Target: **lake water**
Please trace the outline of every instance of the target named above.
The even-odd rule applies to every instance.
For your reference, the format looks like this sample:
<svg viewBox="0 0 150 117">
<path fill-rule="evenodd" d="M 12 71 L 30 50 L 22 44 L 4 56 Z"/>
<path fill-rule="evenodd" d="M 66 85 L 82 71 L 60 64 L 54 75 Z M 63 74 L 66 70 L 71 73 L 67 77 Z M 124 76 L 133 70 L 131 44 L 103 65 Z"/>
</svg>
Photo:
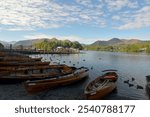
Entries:
<svg viewBox="0 0 150 117">
<path fill-rule="evenodd" d="M 42 61 L 51 61 L 51 64 L 66 64 L 72 66 L 79 67 L 84 66 L 89 68 L 89 77 L 85 80 L 78 83 L 67 86 L 56 88 L 55 89 L 42 92 L 35 95 L 28 95 L 25 90 L 23 85 L 22 84 L 12 85 L 1 85 L 0 88 L 0 92 L 4 92 L 0 94 L 0 99 L 49 99 L 85 99 L 85 96 L 83 95 L 84 89 L 88 82 L 103 74 L 101 70 L 110 69 L 114 69 L 118 70 L 119 78 L 117 84 L 117 89 L 105 98 L 106 99 L 110 99 L 114 100 L 119 99 L 140 99 L 142 100 L 149 99 L 145 90 L 146 80 L 145 76 L 150 74 L 150 68 L 149 70 L 150 62 L 150 57 L 149 55 L 141 54 L 133 54 L 119 53 L 109 52 L 89 51 L 84 51 L 80 54 L 60 55 L 53 55 L 49 54 L 43 55 L 30 55 L 33 57 L 43 57 Z M 129 85 L 123 82 L 128 79 L 130 83 L 134 85 L 135 86 L 129 87 Z M 137 89 L 137 85 L 141 85 L 144 89 Z M 133 81 L 130 79 L 134 78 L 135 80 Z"/>
</svg>

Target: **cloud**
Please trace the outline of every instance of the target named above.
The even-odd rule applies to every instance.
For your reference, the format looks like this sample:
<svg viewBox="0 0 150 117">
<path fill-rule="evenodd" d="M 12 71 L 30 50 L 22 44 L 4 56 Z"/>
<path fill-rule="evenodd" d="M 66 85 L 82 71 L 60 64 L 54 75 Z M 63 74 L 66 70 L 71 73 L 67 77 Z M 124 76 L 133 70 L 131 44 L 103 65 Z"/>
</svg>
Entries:
<svg viewBox="0 0 150 117">
<path fill-rule="evenodd" d="M 116 29 L 128 29 L 132 28 L 128 25 L 133 25 L 133 28 L 137 28 L 148 26 L 149 20 L 148 15 L 149 17 L 149 8 L 147 11 L 146 8 L 149 1 L 149 0 L 140 1 L 134 0 L 69 0 L 69 2 L 61 2 L 58 0 L 1 0 L 0 3 L 0 25 L 1 25 L 8 28 L 1 28 L 3 29 L 11 31 L 32 30 L 43 29 L 56 28 L 68 26 L 74 24 L 76 24 L 80 25 L 85 24 L 94 26 L 99 27 L 108 27 L 112 28 L 110 24 L 112 18 L 113 25 L 114 24 L 116 24 Z M 140 4 L 145 4 L 142 6 L 144 11 L 139 12 L 141 11 L 139 3 Z"/>
<path fill-rule="evenodd" d="M 59 27 L 59 22 L 58 22 L 61 18 L 64 13 L 63 12 L 63 11 L 61 12 L 62 7 L 61 6 L 49 1 L 50 0 L 30 0 L 32 1 L 26 0 L 7 0 L 5 0 L 0 1 L 0 7 L 1 5 L 0 12 L 0 16 L 1 14 L 0 20 L 0 24 L 6 25 L 8 26 L 21 27 L 25 28 L 23 27 L 35 28 L 44 28 L 49 27 L 54 28 Z"/>
<path fill-rule="evenodd" d="M 119 10 L 125 7 L 132 8 L 137 8 L 139 6 L 137 1 L 133 0 L 105 0 L 105 1 L 107 5 L 108 10 L 110 11 Z"/>
<path fill-rule="evenodd" d="M 120 20 L 120 16 L 116 15 L 115 15 L 111 17 L 113 18 L 111 19 L 116 20 Z"/>
<path fill-rule="evenodd" d="M 76 0 L 77 3 L 87 6 L 85 5 L 88 5 L 92 4 L 92 1 L 90 0 Z"/>
<path fill-rule="evenodd" d="M 126 15 L 122 17 L 124 17 L 122 21 L 125 23 L 117 28 L 123 30 L 126 29 L 135 29 L 145 27 L 149 27 L 150 25 L 150 7 L 148 6 L 146 6 L 142 8 L 134 13 L 130 14 L 126 14 Z"/>
<path fill-rule="evenodd" d="M 29 27 L 30 28 L 17 27 L 15 28 L 9 28 L 6 30 L 11 31 L 26 31 L 26 30 L 28 31 L 31 30 L 29 31 L 33 30 L 35 29 L 33 29 Z"/>
<path fill-rule="evenodd" d="M 150 5 L 150 0 L 144 0 L 145 3 Z"/>
<path fill-rule="evenodd" d="M 99 10 L 97 14 L 93 13 L 96 11 L 94 9 L 86 8 L 83 11 L 83 7 L 76 5 L 72 4 L 58 3 L 54 1 L 56 0 L 50 1 L 52 0 L 18 0 L 1 0 L 0 3 L 1 8 L 0 9 L 0 23 L 1 25 L 5 25 L 8 27 L 23 27 L 23 29 L 25 29 L 24 27 L 29 27 L 26 29 L 39 28 L 58 28 L 64 26 L 68 24 L 77 23 L 89 23 L 97 18 L 97 19 L 101 20 L 102 13 L 103 12 Z M 87 3 L 89 2 L 83 2 L 83 4 Z M 89 1 L 91 0 L 87 0 L 85 1 Z"/>
</svg>

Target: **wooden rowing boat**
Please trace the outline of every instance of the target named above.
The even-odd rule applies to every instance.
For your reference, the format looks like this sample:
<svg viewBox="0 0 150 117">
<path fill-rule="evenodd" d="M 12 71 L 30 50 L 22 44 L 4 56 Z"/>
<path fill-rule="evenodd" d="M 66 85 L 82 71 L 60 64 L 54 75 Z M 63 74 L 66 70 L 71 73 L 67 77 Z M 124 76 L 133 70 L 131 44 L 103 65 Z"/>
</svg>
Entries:
<svg viewBox="0 0 150 117">
<path fill-rule="evenodd" d="M 75 71 L 75 67 L 70 67 L 65 65 L 65 66 L 58 69 L 55 67 L 56 68 L 51 68 L 50 64 L 49 66 L 46 66 L 42 67 L 38 66 L 38 68 L 32 69 L 22 68 L 18 68 L 18 70 L 10 71 L 0 71 L 0 84 L 10 84 L 23 82 L 25 81 L 35 79 L 33 80 L 38 79 L 51 78 L 61 76 L 59 75 L 63 75 L 71 73 L 74 71 Z M 17 72 L 20 71 L 22 72 Z M 61 66 L 63 66 L 62 64 Z M 31 68 L 33 68 L 32 66 Z M 59 65 L 58 66 L 59 68 Z M 35 70 L 37 71 L 34 71 Z"/>
<path fill-rule="evenodd" d="M 32 71 L 35 70 L 40 70 L 51 69 L 55 69 L 51 67 L 51 65 L 40 66 L 36 65 L 37 66 L 25 66 L 21 67 L 15 66 L 4 67 L 0 67 L 0 71 L 3 72 L 1 71 L 6 71 L 15 72 L 24 71 L 29 70 L 27 71 L 32 70 Z"/>
<path fill-rule="evenodd" d="M 116 82 L 118 78 L 118 76 L 116 72 L 108 72 L 104 74 L 105 75 L 100 76 L 94 80 L 89 83 L 86 87 L 84 93 L 86 95 L 87 99 L 94 100 L 101 99 L 105 96 L 109 94 L 111 92 L 116 88 Z"/>
<path fill-rule="evenodd" d="M 56 66 L 51 65 L 37 66 L 39 65 L 34 66 L 36 65 L 32 66 L 25 66 L 21 67 L 15 66 L 4 67 L 0 67 L 0 74 L 1 76 L 4 75 L 2 76 L 15 74 L 20 74 L 24 75 L 25 73 L 25 75 L 33 73 L 44 73 L 49 71 L 53 69 L 54 70 L 56 71 L 57 70 L 61 71 L 63 73 L 71 73 L 73 69 L 73 67 L 70 67 L 66 65 L 61 64 L 63 65 L 56 65 L 58 66 L 54 65 Z"/>
<path fill-rule="evenodd" d="M 4 67 L 0 67 L 0 71 L 6 71 L 15 72 L 29 70 L 40 70 L 45 69 L 49 69 L 52 67 L 49 65 L 45 65 L 47 66 L 31 66 L 27 67 L 29 66 L 24 67 L 26 66 L 20 67 L 14 66 Z"/>
<path fill-rule="evenodd" d="M 42 57 L 38 58 L 34 58 L 26 57 L 14 57 L 16 56 L 12 57 L 8 56 L 6 57 L 0 57 L 0 61 L 8 61 L 6 62 L 10 61 L 14 61 L 15 63 L 15 61 L 19 62 L 24 61 L 22 62 L 34 61 L 32 62 L 37 61 L 41 61 Z"/>
<path fill-rule="evenodd" d="M 0 57 L 22 57 L 26 58 L 24 57 L 29 58 L 29 56 L 28 56 L 17 53 L 11 52 L 0 52 Z"/>
<path fill-rule="evenodd" d="M 35 79 L 33 80 L 43 79 L 49 77 L 53 77 L 58 76 L 61 74 L 54 72 L 56 73 L 52 72 L 54 73 L 40 74 L 23 75 L 22 74 L 18 75 L 20 74 L 16 75 L 15 74 L 11 76 L 5 76 L 7 75 L 3 76 L 0 76 L 0 84 L 11 84 L 20 83 L 25 81 Z"/>
<path fill-rule="evenodd" d="M 82 67 L 80 68 L 75 69 L 72 73 L 70 73 L 66 74 L 58 76 L 58 77 L 49 78 L 37 80 L 30 80 L 25 82 L 24 84 L 26 89 L 29 94 L 33 94 L 36 93 L 49 89 L 54 88 L 60 86 L 68 85 L 69 84 L 74 83 L 83 79 L 88 76 L 88 70 L 89 72 L 88 68 Z"/>
<path fill-rule="evenodd" d="M 16 62 L 12 61 L 14 62 L 8 62 L 6 61 L 2 62 L 1 60 L 0 65 L 1 67 L 2 65 L 5 66 L 28 66 L 41 65 L 49 65 L 51 63 L 49 62 L 38 62 L 40 61 L 34 62 Z"/>
</svg>

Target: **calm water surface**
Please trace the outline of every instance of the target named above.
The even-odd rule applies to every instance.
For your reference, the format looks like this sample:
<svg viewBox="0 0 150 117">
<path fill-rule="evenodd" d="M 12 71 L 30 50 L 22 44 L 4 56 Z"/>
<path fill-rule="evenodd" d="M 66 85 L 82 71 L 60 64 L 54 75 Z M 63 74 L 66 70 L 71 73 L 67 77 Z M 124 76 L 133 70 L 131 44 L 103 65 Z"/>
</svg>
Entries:
<svg viewBox="0 0 150 117">
<path fill-rule="evenodd" d="M 29 95 L 26 93 L 24 88 L 22 84 L 14 85 L 4 85 L 0 86 L 0 92 L 4 92 L 0 94 L 0 99 L 85 99 L 84 94 L 83 96 L 84 89 L 88 82 L 103 74 L 101 71 L 107 69 L 114 69 L 118 70 L 119 78 L 117 84 L 117 89 L 112 93 L 105 98 L 106 99 L 114 99 L 112 100 L 119 99 L 143 99 L 141 100 L 149 99 L 146 93 L 145 89 L 146 81 L 145 76 L 150 74 L 150 68 L 149 70 L 150 62 L 150 57 L 149 55 L 139 54 L 132 54 L 120 53 L 108 52 L 86 51 L 84 51 L 84 52 L 80 54 L 62 55 L 53 55 L 49 54 L 43 55 L 30 55 L 33 57 L 43 57 L 42 61 L 51 61 L 51 64 L 66 64 L 72 66 L 79 67 L 84 66 L 89 68 L 90 69 L 89 73 L 89 77 L 85 80 L 78 83 L 63 87 L 61 87 L 36 94 L 37 95 Z M 123 82 L 128 79 L 130 83 L 134 85 L 133 87 L 129 87 L 129 85 Z M 144 89 L 137 89 L 137 85 L 141 85 Z M 135 80 L 133 81 L 130 79 L 134 78 Z"/>
</svg>

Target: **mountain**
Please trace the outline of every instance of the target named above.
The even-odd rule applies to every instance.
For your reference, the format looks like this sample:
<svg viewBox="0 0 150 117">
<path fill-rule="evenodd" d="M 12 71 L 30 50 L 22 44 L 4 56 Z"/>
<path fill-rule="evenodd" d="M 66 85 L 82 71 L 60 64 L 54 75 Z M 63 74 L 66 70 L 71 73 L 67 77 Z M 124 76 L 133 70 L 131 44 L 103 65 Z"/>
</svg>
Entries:
<svg viewBox="0 0 150 117">
<path fill-rule="evenodd" d="M 4 49 L 3 43 L 2 45 L 0 42 L 0 50 L 3 49 Z"/>
<path fill-rule="evenodd" d="M 129 40 L 125 39 L 113 38 L 107 41 L 101 41 L 99 40 L 91 44 L 93 46 L 108 46 L 112 45 L 125 44 L 131 44 L 143 42 L 137 39 L 131 39 Z"/>
<path fill-rule="evenodd" d="M 0 43 L 4 45 L 4 46 L 8 45 L 8 43 L 0 40 Z"/>
<path fill-rule="evenodd" d="M 7 43 L 10 44 L 14 45 L 16 42 L 17 41 L 12 41 Z"/>
<path fill-rule="evenodd" d="M 107 45 L 105 46 L 110 45 L 112 45 L 117 44 L 123 42 L 121 39 L 117 38 L 113 38 L 107 41 L 101 41 L 99 40 L 95 42 L 92 44 L 90 45 L 97 45 L 95 46 L 103 45 Z"/>
<path fill-rule="evenodd" d="M 143 41 L 136 39 L 124 40 L 126 39 L 123 40 L 124 44 L 132 44 L 144 42 L 145 41 Z"/>
<path fill-rule="evenodd" d="M 107 41 L 101 41 L 99 40 L 91 44 L 93 46 L 106 45 L 107 45 Z"/>
<path fill-rule="evenodd" d="M 143 42 L 145 42 L 137 39 L 131 39 L 129 40 L 125 39 L 113 38 L 107 41 L 103 41 L 99 40 L 89 45 L 96 46 L 101 46 L 103 45 L 108 46 L 122 44 L 133 44 Z M 16 42 L 14 41 L 10 42 L 0 41 L 0 43 L 1 43 L 3 44 L 5 48 L 9 48 L 10 46 L 10 44 L 12 44 L 14 48 L 15 47 L 21 45 L 24 47 L 30 47 L 36 43 L 38 43 L 43 41 L 54 40 L 58 40 L 55 38 L 50 39 L 48 38 L 40 38 L 38 39 L 23 40 Z M 82 44 L 83 46 L 88 44 Z"/>
<path fill-rule="evenodd" d="M 10 43 L 3 41 L 0 40 L 0 42 L 5 48 L 9 48 L 10 47 Z"/>
<path fill-rule="evenodd" d="M 5 48 L 10 48 L 10 44 L 12 44 L 12 45 L 16 43 L 16 41 L 7 42 L 3 41 L 0 40 L 0 43 L 4 45 Z"/>
<path fill-rule="evenodd" d="M 15 47 L 19 45 L 21 45 L 25 47 L 31 47 L 33 44 L 44 41 L 45 40 L 50 40 L 47 38 L 43 38 L 39 39 L 25 40 L 19 41 L 14 44 L 13 47 Z"/>
<path fill-rule="evenodd" d="M 122 43 L 123 41 L 121 39 L 117 38 L 113 38 L 107 41 L 108 45 L 112 45 Z"/>
</svg>

